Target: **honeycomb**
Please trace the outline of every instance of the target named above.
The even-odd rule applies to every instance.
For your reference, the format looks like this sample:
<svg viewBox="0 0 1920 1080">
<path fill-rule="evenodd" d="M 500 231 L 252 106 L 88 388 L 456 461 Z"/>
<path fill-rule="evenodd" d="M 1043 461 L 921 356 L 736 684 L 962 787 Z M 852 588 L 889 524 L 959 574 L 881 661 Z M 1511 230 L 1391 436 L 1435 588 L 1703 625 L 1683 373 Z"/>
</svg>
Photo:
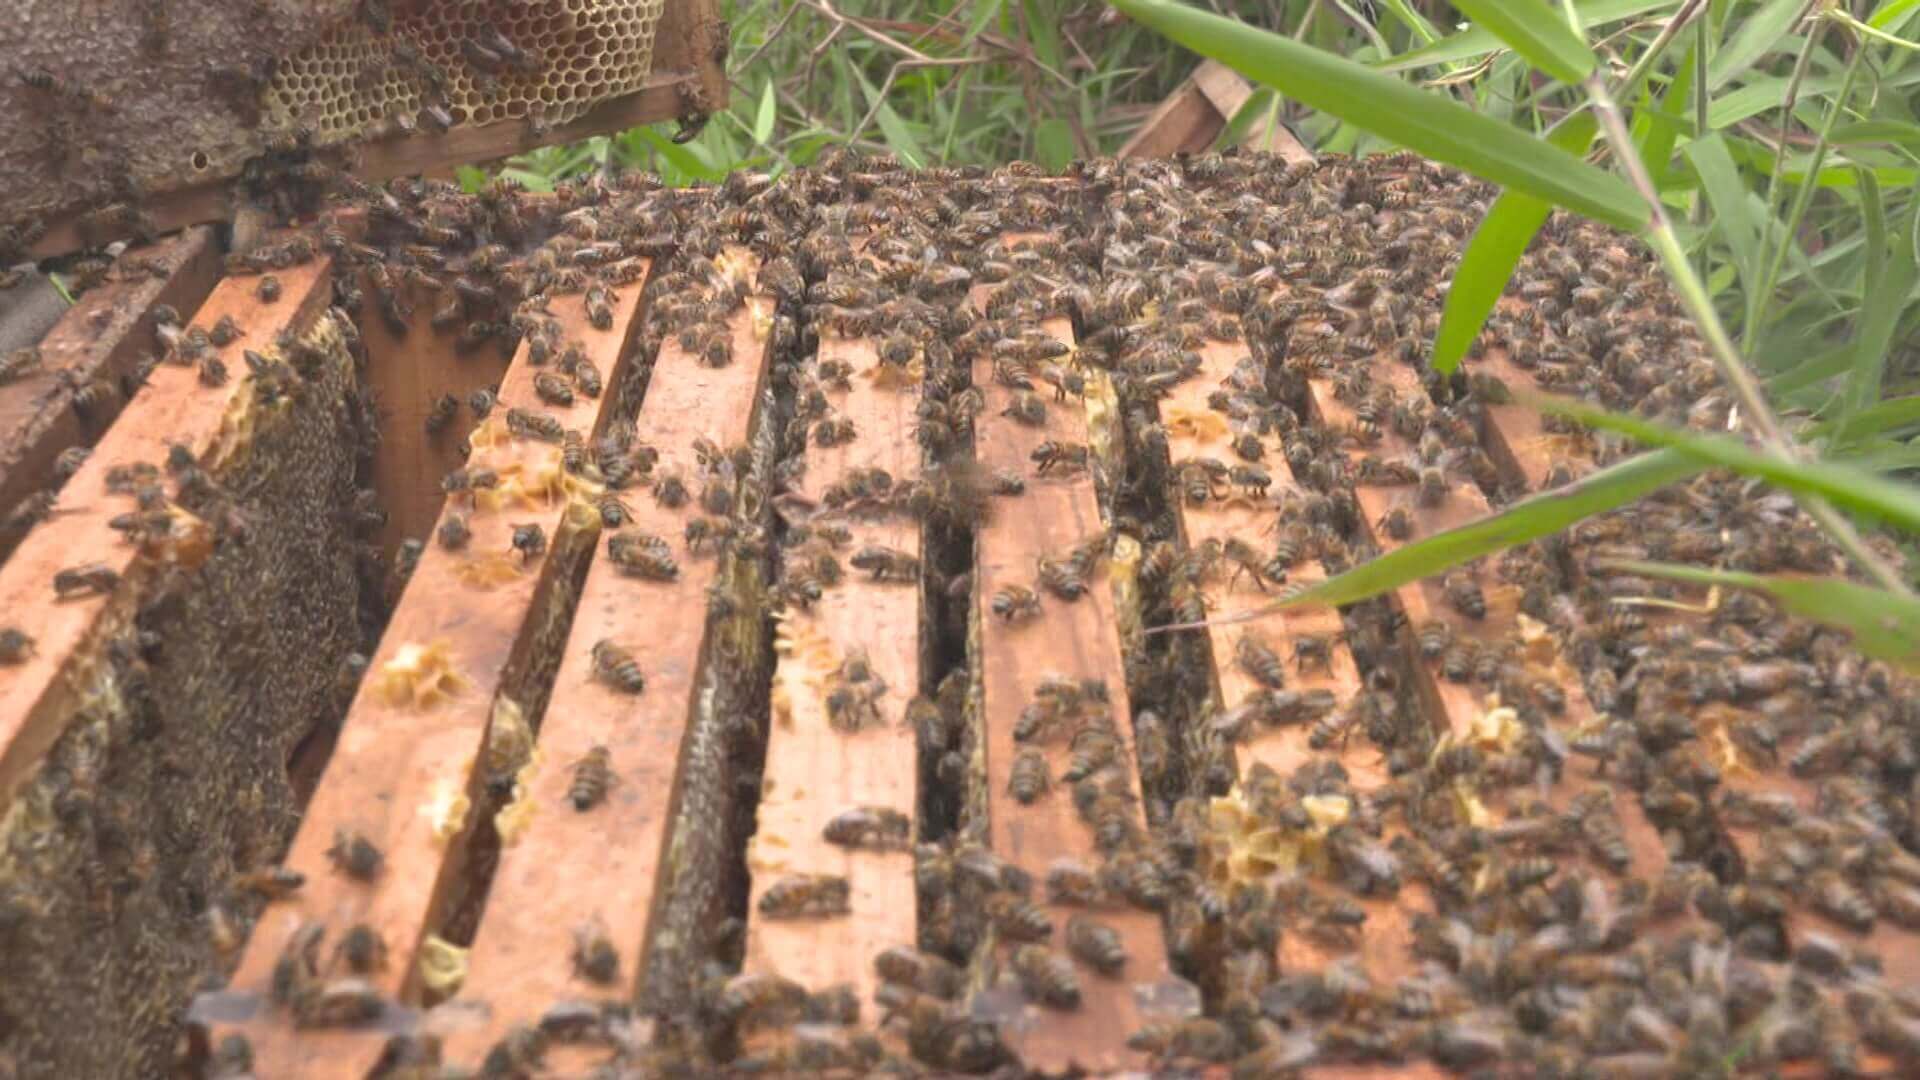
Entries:
<svg viewBox="0 0 1920 1080">
<path fill-rule="evenodd" d="M 574 120 L 599 100 L 640 90 L 650 73 L 655 30 L 666 0 L 546 0 L 514 6 L 483 0 L 428 0 L 411 11 L 395 13 L 390 33 L 380 34 L 365 21 L 351 21 L 278 65 L 265 96 L 269 124 L 310 126 L 319 142 L 331 143 L 404 130 L 409 123 L 431 130 L 420 113 L 438 103 L 458 126 L 518 119 L 549 126 Z M 468 42 L 487 44 L 497 31 L 528 57 L 525 71 L 503 64 L 497 72 L 484 72 L 467 58 Z"/>
</svg>

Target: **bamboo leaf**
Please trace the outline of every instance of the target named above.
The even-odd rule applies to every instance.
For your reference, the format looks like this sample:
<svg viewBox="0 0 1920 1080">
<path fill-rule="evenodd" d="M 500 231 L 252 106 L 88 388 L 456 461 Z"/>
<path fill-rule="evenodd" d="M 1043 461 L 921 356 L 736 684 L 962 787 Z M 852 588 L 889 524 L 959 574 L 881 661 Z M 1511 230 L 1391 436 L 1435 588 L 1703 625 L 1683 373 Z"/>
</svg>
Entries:
<svg viewBox="0 0 1920 1080">
<path fill-rule="evenodd" d="M 1841 425 L 1834 437 L 1836 444 L 1845 446 L 1856 433 L 1850 419 L 1880 400 L 1888 356 L 1904 311 L 1920 277 L 1914 245 L 1899 237 L 1891 244 L 1876 186 L 1865 186 L 1862 193 L 1872 192 L 1872 196 L 1862 201 L 1868 236 L 1865 288 L 1846 385 Z"/>
<path fill-rule="evenodd" d="M 1500 297 L 1522 255 L 1552 211 L 1548 203 L 1518 191 L 1505 191 L 1496 199 L 1470 241 L 1452 278 L 1432 350 L 1432 367 L 1444 373 L 1451 373 L 1463 358 Z M 1597 132 L 1597 120 L 1590 111 L 1582 110 L 1563 119 L 1545 138 L 1558 149 L 1583 157 Z"/>
<path fill-rule="evenodd" d="M 1744 589 L 1766 593 L 1795 615 L 1849 631 L 1855 646 L 1867 655 L 1882 659 L 1911 673 L 1920 672 L 1920 601 L 1837 578 L 1772 576 L 1621 559 L 1605 565 L 1631 573 L 1702 585 Z"/>
<path fill-rule="evenodd" d="M 1868 24 L 1878 29 L 1887 30 L 1920 6 L 1920 0 L 1886 0 L 1867 20 Z"/>
<path fill-rule="evenodd" d="M 1736 438 L 1725 436 L 1703 436 L 1561 398 L 1516 391 L 1516 398 L 1542 411 L 1566 416 L 1586 425 L 1624 434 L 1650 445 L 1668 447 L 1697 462 L 1728 468 L 1743 474 L 1758 477 L 1797 494 L 1819 496 L 1848 509 L 1882 518 L 1911 532 L 1920 532 L 1920 488 L 1891 481 L 1855 466 L 1833 461 L 1786 462 L 1755 450 Z"/>
<path fill-rule="evenodd" d="M 1215 622 L 1237 622 L 1292 608 L 1353 603 L 1434 575 L 1472 560 L 1564 529 L 1587 517 L 1631 503 L 1647 494 L 1699 472 L 1702 466 L 1671 450 L 1640 455 L 1590 475 L 1573 484 L 1528 498 L 1493 516 L 1423 539 L 1371 560 L 1276 603 Z M 1160 629 L 1181 629 L 1190 624 Z"/>
<path fill-rule="evenodd" d="M 1719 227 L 1732 253 L 1735 268 L 1749 295 L 1749 302 L 1754 302 L 1751 294 L 1762 265 L 1762 238 L 1751 196 L 1721 136 L 1715 134 L 1690 142 L 1684 152 L 1694 166 L 1712 214 L 1713 223 Z"/>
<path fill-rule="evenodd" d="M 1769 0 L 1760 9 L 1745 20 L 1727 43 L 1712 58 L 1709 65 L 1708 88 L 1717 91 L 1733 78 L 1744 72 L 1776 46 L 1782 37 L 1786 35 L 1801 10 L 1807 6 L 1808 0 Z"/>
<path fill-rule="evenodd" d="M 758 107 L 752 133 L 756 143 L 765 144 L 772 135 L 776 119 L 775 84 L 770 79 L 765 85 Z"/>
<path fill-rule="evenodd" d="M 1050 172 L 1061 172 L 1072 161 L 1074 154 L 1072 134 L 1066 122 L 1057 117 L 1048 117 L 1040 122 L 1035 129 L 1035 141 L 1038 161 Z"/>
<path fill-rule="evenodd" d="M 1399 72 L 1475 58 L 1500 49 L 1501 43 L 1486 26 L 1475 26 L 1419 49 L 1413 50 L 1372 65 L 1381 72 Z M 1680 0 L 1592 0 L 1573 5 L 1583 26 L 1593 27 L 1626 19 L 1652 11 L 1677 6 Z"/>
<path fill-rule="evenodd" d="M 1305 104 L 1441 162 L 1618 227 L 1637 231 L 1647 221 L 1646 207 L 1627 182 L 1556 149 L 1500 121 L 1367 68 L 1257 28 L 1167 0 L 1114 0 L 1115 6 L 1134 19 L 1203 54 L 1219 60 Z"/>
<path fill-rule="evenodd" d="M 1560 16 L 1536 0 L 1455 0 L 1455 6 L 1477 24 L 1484 27 L 1539 70 L 1564 83 L 1577 85 L 1592 72 L 1598 62 L 1587 45 Z"/>
</svg>

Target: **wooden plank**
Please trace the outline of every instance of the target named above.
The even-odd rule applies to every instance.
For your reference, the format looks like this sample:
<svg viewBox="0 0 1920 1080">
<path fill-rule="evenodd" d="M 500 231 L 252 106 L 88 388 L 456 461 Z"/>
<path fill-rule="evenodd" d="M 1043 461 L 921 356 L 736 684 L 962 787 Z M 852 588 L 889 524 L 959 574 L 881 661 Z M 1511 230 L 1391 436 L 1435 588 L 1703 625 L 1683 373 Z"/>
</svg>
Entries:
<svg viewBox="0 0 1920 1080">
<path fill-rule="evenodd" d="M 464 353 L 457 347 L 457 333 L 435 331 L 430 325 L 430 315 L 439 300 L 428 290 L 408 284 L 415 315 L 405 335 L 396 334 L 384 317 L 362 318 L 361 331 L 367 352 L 367 377 L 380 411 L 381 438 L 373 457 L 373 481 L 389 519 L 380 534 L 382 550 L 390 557 L 404 538 L 429 539 L 445 498 L 440 478 L 462 463 L 464 437 L 477 421 L 467 402 L 474 389 L 499 387 L 512 359 L 492 340 Z M 456 418 L 435 434 L 428 433 L 424 423 L 441 394 L 452 393 L 459 404 Z"/>
<path fill-rule="evenodd" d="M 911 847 L 885 851 L 843 847 L 825 841 L 821 830 L 835 815 L 858 806 L 889 811 L 915 821 L 918 771 L 916 729 L 902 720 L 922 681 L 920 628 L 923 591 L 919 574 L 905 581 L 879 582 L 849 564 L 846 583 L 830 588 L 810 609 L 789 606 L 780 616 L 772 714 L 756 834 L 747 853 L 752 885 L 744 969 L 781 974 L 815 991 L 850 984 L 866 1009 L 880 983 L 872 958 L 889 947 L 916 944 L 916 900 Z M 854 422 L 855 440 L 831 447 L 809 446 L 803 492 L 817 503 L 826 487 L 840 482 L 855 468 L 884 468 L 900 486 L 920 473 L 921 451 L 914 434 L 917 387 L 898 387 L 871 376 L 882 370 L 873 338 L 849 339 L 823 330 L 815 362 L 842 360 L 854 370 L 849 390 L 825 390 L 835 412 Z M 769 890 L 790 872 L 843 875 L 851 886 L 848 915 L 824 919 L 767 918 L 758 906 Z M 862 653 L 886 689 L 875 703 L 881 723 L 849 735 L 830 725 L 824 700 L 840 663 Z M 853 535 L 839 559 L 869 545 L 881 545 L 922 559 L 922 528 L 912 518 L 828 515 L 818 521 L 843 523 Z"/>
<path fill-rule="evenodd" d="M 502 477 L 498 490 L 450 500 L 441 518 L 466 517 L 472 537 L 461 551 L 430 544 L 409 582 L 341 729 L 337 745 L 284 863 L 306 877 L 304 888 L 265 909 L 230 985 L 254 996 L 253 1013 L 232 1023 L 252 1042 L 258 1072 L 276 1076 L 365 1074 L 381 1051 L 380 1032 L 366 1029 L 297 1029 L 286 1012 L 265 999 L 276 963 L 300 926 L 324 924 L 328 951 L 353 925 L 368 926 L 387 946 L 387 965 L 368 976 L 387 1001 L 415 1000 L 421 988 L 418 951 L 451 897 L 481 787 L 486 736 L 496 717 L 496 695 L 527 659 L 534 632 L 528 612 L 544 608 L 560 574 L 555 553 L 575 530 L 563 521 L 593 521 L 562 488 L 559 445 L 507 436 L 505 414 L 512 407 L 543 411 L 590 438 L 606 420 L 609 395 L 556 408 L 538 399 L 524 344 L 502 387 L 499 410 L 476 431 L 470 468 L 491 468 Z M 578 295 L 557 299 L 552 307 L 565 332 L 617 386 L 644 282 L 613 289 L 613 321 L 606 331 L 590 326 Z M 328 854 L 343 831 L 358 833 L 383 854 L 383 870 L 367 882 L 342 873 Z M 526 560 L 511 550 L 512 532 L 522 523 L 539 523 L 550 543 L 545 554 Z"/>
<path fill-rule="evenodd" d="M 89 444 L 115 420 L 125 399 L 121 392 L 141 361 L 158 350 L 152 314 L 156 304 L 168 304 L 184 318 L 191 318 L 217 282 L 220 256 L 209 229 L 195 228 L 128 252 L 118 261 L 109 281 L 85 292 L 40 341 L 41 370 L 0 387 L 0 520 L 26 497 L 52 485 L 54 461 L 67 448 Z M 116 389 L 89 408 L 84 421 L 73 405 L 72 386 L 82 386 L 96 378 L 108 378 Z M 14 548 L 21 536 L 0 530 L 0 559 Z"/>
<path fill-rule="evenodd" d="M 1164 99 L 1115 155 L 1121 159 L 1165 157 L 1184 152 L 1191 153 L 1206 150 L 1226 125 L 1227 120 L 1190 78 Z"/>
<path fill-rule="evenodd" d="M 137 395 L 127 414 L 106 432 L 87 461 L 68 484 L 60 513 L 30 533 L 0 569 L 0 618 L 32 634 L 35 648 L 24 664 L 0 666 L 0 812 L 9 806 L 77 707 L 71 666 L 90 653 L 90 645 L 132 616 L 155 565 L 106 523 L 133 507 L 132 498 L 106 494 L 107 472 L 115 466 L 139 463 L 163 466 L 172 443 L 185 444 L 210 469 L 225 439 L 223 427 L 254 395 L 251 380 L 236 376 L 217 389 L 203 386 L 195 367 L 161 365 Z M 237 359 L 243 349 L 270 352 L 275 334 L 286 328 L 304 329 L 330 302 L 329 262 L 320 260 L 284 272 L 284 292 L 276 304 L 261 304 L 248 281 L 223 281 L 202 306 L 192 325 L 209 328 L 224 315 L 234 317 L 242 332 L 224 353 Z M 56 600 L 50 582 L 60 569 L 101 563 L 119 574 L 119 585 L 109 593 Z"/>
<path fill-rule="evenodd" d="M 1128 699 L 1110 570 L 1104 563 L 1089 577 L 1087 593 L 1071 604 L 1043 591 L 1041 616 L 1010 624 L 991 613 L 991 598 L 1005 586 L 1035 587 L 1036 561 L 1043 556 L 1059 558 L 1078 544 L 1103 538 L 1104 529 L 1092 478 L 1086 471 L 1037 475 L 1031 455 L 1044 440 L 1086 445 L 1089 427 L 1083 409 L 1050 405 L 1044 427 L 1027 426 L 1002 416 L 1013 393 L 995 381 L 990 359 L 975 363 L 974 382 L 985 392 L 987 407 L 977 423 L 976 454 L 988 474 L 1007 468 L 1027 477 L 1026 494 L 1002 502 L 977 533 L 975 583 L 979 646 L 976 663 L 982 687 L 981 720 L 985 744 L 989 844 L 994 851 L 1041 882 L 1056 860 L 1073 859 L 1091 867 L 1099 862 L 1091 831 L 1076 813 L 1068 784 L 1059 779 L 1071 757 L 1064 740 L 1043 748 L 1055 788 L 1030 805 L 1021 805 L 1009 791 L 1012 763 L 1023 746 L 1014 739 L 1014 727 L 1042 681 L 1052 676 L 1104 680 L 1110 700 L 1127 784 L 1137 794 Z M 1119 978 L 1103 977 L 1080 965 L 1081 1005 L 1070 1012 L 1027 1006 L 1020 1017 L 1001 1023 L 1001 1038 L 1027 1068 L 1053 1074 L 1079 1069 L 1097 1073 L 1144 1067 L 1145 1057 L 1125 1046 L 1125 1039 L 1144 1024 L 1133 986 L 1169 977 L 1160 920 L 1150 912 L 1129 908 L 1096 913 L 1125 940 L 1128 961 Z M 1076 909 L 1042 903 L 1054 922 L 1051 948 L 1065 956 L 1065 924 Z M 1041 324 L 1046 332 L 1062 342 L 1074 340 L 1070 321 L 1056 317 Z M 1137 799 L 1129 805 L 1134 825 L 1143 831 Z"/>
<path fill-rule="evenodd" d="M 1337 710 L 1345 710 L 1363 689 L 1361 674 L 1343 637 L 1344 623 L 1336 608 L 1275 613 L 1252 623 L 1208 626 L 1215 700 L 1228 709 L 1263 688 L 1235 659 L 1242 638 L 1249 635 L 1280 655 L 1288 690 L 1332 692 Z M 1210 339 L 1197 350 L 1202 362 L 1198 374 L 1175 385 L 1159 407 L 1173 463 L 1203 459 L 1239 464 L 1243 459 L 1231 448 L 1233 433 L 1224 416 L 1209 407 L 1207 397 L 1225 381 L 1248 350 L 1244 344 Z M 1252 726 L 1249 737 L 1236 746 L 1243 776 L 1250 763 L 1261 763 L 1285 778 L 1307 763 L 1330 755 L 1341 761 L 1357 794 L 1377 792 L 1389 782 L 1383 757 L 1362 733 L 1354 733 L 1335 750 L 1313 750 L 1310 725 Z M 1368 911 L 1367 925 L 1353 952 L 1377 983 L 1388 985 L 1413 973 L 1411 913 L 1432 906 L 1419 886 L 1410 882 L 1394 897 L 1352 897 Z M 1191 504 L 1177 490 L 1170 492 L 1188 549 L 1235 540 L 1260 545 L 1274 530 L 1273 505 L 1259 498 L 1235 497 Z M 1230 564 L 1221 565 L 1207 590 L 1209 619 L 1223 619 L 1271 603 L 1276 593 Z M 1284 934 L 1277 959 L 1283 971 L 1322 970 L 1346 953 L 1323 946 L 1303 934 Z M 1284 501 L 1305 491 L 1290 469 L 1278 432 L 1259 436 L 1263 466 L 1274 478 L 1273 499 Z M 1328 663 L 1300 662 L 1292 646 L 1308 635 L 1328 642 Z M 1308 584 L 1326 577 L 1316 560 L 1304 557 L 1288 573 L 1289 584 Z"/>
<path fill-rule="evenodd" d="M 565 999 L 631 1000 L 646 970 L 657 904 L 670 877 L 665 868 L 673 824 L 681 812 L 679 784 L 687 723 L 697 704 L 716 631 L 708 616 L 708 589 L 720 578 L 720 561 L 684 548 L 683 531 L 698 507 L 669 508 L 638 489 L 624 497 L 634 519 L 630 529 L 669 539 L 680 571 L 671 582 L 644 581 L 623 573 L 602 554 L 589 568 L 540 736 L 538 758 L 521 782 L 533 811 L 522 835 L 504 848 L 469 959 L 469 978 L 460 997 L 436 1012 L 446 1014 L 447 1060 L 474 1064 L 507 1032 Z M 734 364 L 709 368 L 670 335 L 660 345 L 636 427 L 636 439 L 662 454 L 657 470 L 679 469 L 690 479 L 697 474 L 692 444 L 703 437 L 722 449 L 748 441 L 771 360 L 749 305 L 731 316 Z M 619 954 L 618 979 L 601 988 L 579 974 L 574 961 L 575 931 L 598 923 Z M 638 696 L 623 695 L 593 674 L 592 648 L 610 639 L 636 657 L 647 683 Z M 606 748 L 612 779 L 601 804 L 581 813 L 568 803 L 578 764 L 596 747 Z"/>
<path fill-rule="evenodd" d="M 673 119 L 680 111 L 680 85 L 704 77 L 691 70 L 658 69 L 640 90 L 598 103 L 581 116 L 538 133 L 524 121 L 506 120 L 478 126 L 459 126 L 443 134 L 430 131 L 357 144 L 354 175 L 372 184 L 399 176 L 448 173 L 456 165 L 508 157 L 545 146 L 575 142 L 591 136 Z M 142 205 L 148 229 L 163 233 L 189 226 L 230 221 L 236 209 L 230 197 L 231 178 L 222 177 L 151 195 Z M 52 223 L 30 253 L 40 260 L 129 238 L 131 233 L 77 216 Z M 724 107 L 724 82 L 719 99 Z"/>
<path fill-rule="evenodd" d="M 1192 81 L 1223 119 L 1223 124 L 1229 125 L 1252 96 L 1253 88 L 1248 81 L 1232 69 L 1216 60 L 1206 59 L 1195 70 Z M 1275 153 L 1291 164 L 1311 163 L 1315 157 L 1276 116 L 1270 123 L 1264 120 L 1256 121 L 1243 138 L 1242 143 L 1254 149 Z"/>
</svg>

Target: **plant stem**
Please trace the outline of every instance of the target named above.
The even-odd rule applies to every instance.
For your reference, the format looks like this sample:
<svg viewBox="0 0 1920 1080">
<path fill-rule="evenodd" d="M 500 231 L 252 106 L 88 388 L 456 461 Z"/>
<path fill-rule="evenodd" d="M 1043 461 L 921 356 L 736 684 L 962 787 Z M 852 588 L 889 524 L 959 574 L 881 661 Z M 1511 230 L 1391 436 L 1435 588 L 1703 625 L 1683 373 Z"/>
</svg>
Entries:
<svg viewBox="0 0 1920 1080">
<path fill-rule="evenodd" d="M 1798 462 L 1799 456 L 1766 399 L 1762 387 L 1749 370 L 1726 331 L 1701 280 L 1692 267 L 1635 147 L 1620 111 L 1598 71 L 1585 83 L 1601 127 L 1630 178 L 1649 206 L 1648 238 L 1674 281 L 1676 290 L 1701 332 L 1718 367 L 1747 421 L 1757 433 L 1763 449 L 1786 462 Z M 1798 497 L 1808 512 L 1853 562 L 1890 593 L 1910 598 L 1914 595 L 1897 571 L 1871 550 L 1850 521 L 1821 498 L 1805 495 Z"/>
</svg>

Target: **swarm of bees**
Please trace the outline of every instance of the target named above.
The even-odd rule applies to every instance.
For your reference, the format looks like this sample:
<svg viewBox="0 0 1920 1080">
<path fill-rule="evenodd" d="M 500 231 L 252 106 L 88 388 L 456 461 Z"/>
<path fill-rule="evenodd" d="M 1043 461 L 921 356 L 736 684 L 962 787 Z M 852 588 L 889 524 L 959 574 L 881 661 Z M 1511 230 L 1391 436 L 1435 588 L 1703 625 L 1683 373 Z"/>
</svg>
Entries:
<svg viewBox="0 0 1920 1080">
<path fill-rule="evenodd" d="M 913 852 L 919 936 L 875 956 L 877 1017 L 835 990 L 715 963 L 692 1010 L 699 1022 L 783 1039 L 745 1046 L 742 1061 L 871 1069 L 890 1049 L 822 1026 L 893 1028 L 925 1068 L 994 1069 L 1010 1058 L 987 1003 L 1012 998 L 1047 1014 L 1103 1006 L 1116 979 L 1166 959 L 1205 989 L 1202 1012 L 1129 1032 L 1133 1049 L 1168 1068 L 1217 1063 L 1265 1076 L 1325 1063 L 1431 1060 L 1450 1068 L 1678 1076 L 1742 1056 L 1764 1067 L 1811 1060 L 1837 1073 L 1876 1053 L 1920 1059 L 1920 1005 L 1860 949 L 1859 933 L 1920 927 L 1920 711 L 1912 683 L 1842 641 L 1739 594 L 1706 596 L 1609 569 L 1620 558 L 1704 562 L 1755 571 L 1832 572 L 1835 555 L 1788 501 L 1711 472 L 1551 539 L 1458 568 L 1421 586 L 1425 611 L 1356 607 L 1336 633 L 1255 621 L 1212 636 L 1196 656 L 1246 689 L 1223 700 L 1178 680 L 1174 652 L 1130 657 L 1127 687 L 1061 674 L 1033 678 L 991 791 L 973 774 L 980 719 L 964 702 L 971 671 L 956 663 L 951 700 L 917 696 L 905 712 L 946 810 L 854 804 L 807 824 L 838 855 Z M 421 333 L 408 305 L 432 294 L 432 327 L 469 347 L 525 345 L 537 402 L 501 403 L 490 388 L 437 394 L 424 422 L 435 438 L 457 439 L 460 410 L 560 452 L 568 474 L 592 481 L 610 563 L 648 589 L 722 558 L 761 566 L 767 607 L 810 612 L 835 590 L 907 587 L 1027 642 L 1111 575 L 1133 574 L 1150 621 L 1205 622 L 1225 589 L 1281 590 L 1425 534 L 1474 490 L 1496 505 L 1521 493 L 1489 451 L 1493 412 L 1511 393 L 1475 359 L 1502 360 L 1539 386 L 1701 429 L 1727 423 L 1728 399 L 1647 257 L 1614 237 L 1551 219 L 1458 379 L 1425 370 L 1445 280 L 1490 193 L 1403 156 L 1288 166 L 1253 156 L 1080 166 L 1064 178 L 945 169 L 910 175 L 885 162 L 838 154 L 776 186 L 744 177 L 708 194 L 667 193 L 639 180 L 585 182 L 538 201 L 500 182 L 470 197 L 434 181 L 398 181 L 362 193 L 369 229 L 258 250 L 237 268 L 264 274 L 325 251 L 345 265 L 336 301 Z M 629 422 L 654 356 L 673 348 L 715 369 L 739 364 L 746 308 L 775 359 L 767 447 L 641 446 Z M 993 579 L 943 559 L 942 530 L 980 540 L 988 513 L 1016 512 L 1028 490 L 1094 485 L 1108 517 L 1099 531 Z M 318 926 L 294 935 L 273 995 L 301 1024 L 357 1023 L 385 1008 L 364 982 L 385 946 L 349 928 L 329 980 Z M 667 253 L 651 288 L 631 376 L 603 376 L 551 314 L 550 300 L 575 294 L 601 331 L 632 260 Z M 758 888 L 748 921 L 846 918 L 855 890 L 838 866 L 784 867 Z M 889 690 L 856 642 L 838 642 L 814 689 L 834 733 L 880 726 Z M 989 848 L 971 802 L 1071 818 L 1076 854 L 1029 867 Z M 188 498 L 141 495 L 163 478 L 154 466 L 108 475 L 131 539 L 163 536 Z M 461 551 L 498 475 L 477 460 L 447 475 L 440 546 Z M 1549 487 L 1611 462 L 1625 449 L 1586 430 L 1550 425 Z M 897 395 L 916 461 L 869 460 L 883 432 L 848 414 L 849 394 Z M 647 692 L 639 642 L 603 641 L 588 656 L 592 678 L 616 695 Z M 601 745 L 566 765 L 572 811 L 605 814 L 614 757 Z M 1409 907 L 1404 973 L 1368 969 L 1361 949 L 1386 903 Z M 597 986 L 628 979 L 603 927 L 576 930 L 570 970 Z M 391 870 L 366 836 L 342 833 L 329 853 L 336 872 L 361 885 Z M 1058 425 L 1111 387 L 1112 447 Z M 62 599 L 118 589 L 113 567 L 70 566 L 53 583 Z M 223 343 L 171 324 L 169 357 L 211 371 Z M 981 468 L 981 423 L 1028 440 L 1011 467 Z M 1232 511 L 1265 526 L 1191 543 L 1180 524 Z M 244 377 L 295 393 L 295 357 L 261 356 Z M 565 410 L 606 393 L 615 418 L 598 432 L 571 430 Z M 34 658 L 33 626 L 0 630 L 0 665 Z M 548 545 L 540 526 L 517 522 L 509 555 L 531 564 Z M 1437 733 L 1425 691 L 1481 706 Z M 921 547 L 873 539 L 873 524 L 921 523 Z M 498 43 L 471 43 L 475 71 L 513 71 Z M 756 281 L 722 254 L 734 241 L 762 258 Z M 260 872 L 249 895 L 284 896 L 299 883 Z M 38 356 L 7 357 L 0 382 L 33 375 Z M 1238 359 L 1210 376 L 1200 353 L 1230 347 Z M 1262 762 L 1278 739 L 1299 750 L 1284 770 Z M 1128 908 L 1153 912 L 1165 936 L 1137 930 Z"/>
</svg>

